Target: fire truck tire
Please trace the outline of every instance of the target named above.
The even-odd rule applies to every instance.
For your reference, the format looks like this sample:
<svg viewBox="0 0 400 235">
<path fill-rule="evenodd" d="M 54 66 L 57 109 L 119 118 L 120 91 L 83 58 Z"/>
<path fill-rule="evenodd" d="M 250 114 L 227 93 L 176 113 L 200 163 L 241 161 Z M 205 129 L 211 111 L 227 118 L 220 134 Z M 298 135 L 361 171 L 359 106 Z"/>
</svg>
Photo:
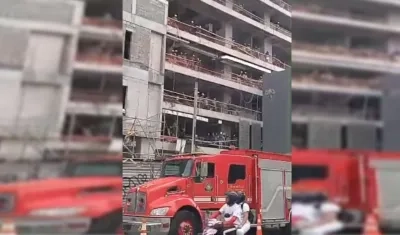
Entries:
<svg viewBox="0 0 400 235">
<path fill-rule="evenodd" d="M 168 235 L 175 235 L 179 234 L 179 231 L 181 223 L 185 223 L 186 222 L 190 225 L 192 226 L 193 231 L 194 232 L 190 234 L 196 235 L 202 232 L 201 229 L 201 222 L 194 213 L 186 210 L 181 210 L 183 211 L 178 211 L 174 217 L 171 222 L 171 226 Z"/>
<path fill-rule="evenodd" d="M 289 223 L 290 224 L 286 224 L 286 226 L 280 228 L 279 231 L 280 229 L 280 234 L 283 235 L 291 235 L 291 224 Z"/>
<path fill-rule="evenodd" d="M 121 217 L 122 211 L 117 211 L 111 212 L 108 214 L 99 218 L 94 218 L 87 234 L 89 235 L 94 234 L 100 235 L 103 234 L 116 234 L 116 233 L 122 225 L 121 224 Z"/>
</svg>

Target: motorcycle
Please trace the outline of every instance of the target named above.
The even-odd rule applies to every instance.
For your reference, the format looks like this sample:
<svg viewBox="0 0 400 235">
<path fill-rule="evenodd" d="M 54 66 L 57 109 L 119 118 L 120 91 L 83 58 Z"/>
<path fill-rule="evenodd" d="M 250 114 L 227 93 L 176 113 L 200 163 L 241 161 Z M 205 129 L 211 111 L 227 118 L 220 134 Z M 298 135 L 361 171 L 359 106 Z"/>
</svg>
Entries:
<svg viewBox="0 0 400 235">
<path fill-rule="evenodd" d="M 219 224 L 223 222 L 216 220 L 218 219 L 209 219 L 207 223 L 207 227 L 203 230 L 203 234 L 201 235 L 213 235 L 217 234 L 218 230 L 213 227 L 217 224 Z"/>
</svg>

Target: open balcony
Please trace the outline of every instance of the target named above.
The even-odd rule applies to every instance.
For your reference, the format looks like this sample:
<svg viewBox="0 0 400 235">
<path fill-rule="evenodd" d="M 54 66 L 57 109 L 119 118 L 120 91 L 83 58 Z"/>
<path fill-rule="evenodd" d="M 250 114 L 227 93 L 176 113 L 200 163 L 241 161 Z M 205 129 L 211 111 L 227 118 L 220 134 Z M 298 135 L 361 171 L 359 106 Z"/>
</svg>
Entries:
<svg viewBox="0 0 400 235">
<path fill-rule="evenodd" d="M 122 93 L 114 92 L 108 92 L 106 93 L 98 91 L 92 91 L 84 89 L 73 89 L 71 92 L 70 100 L 74 102 L 86 102 L 102 104 L 112 103 L 121 104 L 122 102 Z"/>
<path fill-rule="evenodd" d="M 122 24 L 122 20 L 110 19 L 106 19 L 98 17 L 84 17 L 81 22 L 82 24 L 80 30 L 80 37 L 91 39 L 103 40 L 112 41 L 120 41 L 123 39 Z"/>
<path fill-rule="evenodd" d="M 307 23 L 314 22 L 319 23 L 323 23 L 338 28 L 342 30 L 346 29 L 353 30 L 367 30 L 371 32 L 377 33 L 381 33 L 388 34 L 386 33 L 400 34 L 400 28 L 395 26 L 388 27 L 388 19 L 384 15 L 386 14 L 375 15 L 366 13 L 366 12 L 356 14 L 358 13 L 351 12 L 347 9 L 334 9 L 337 7 L 329 5 L 325 6 L 313 4 L 308 4 L 304 3 L 301 5 L 295 5 L 294 7 L 293 18 L 301 20 Z"/>
<path fill-rule="evenodd" d="M 77 52 L 74 68 L 77 71 L 93 72 L 102 73 L 107 73 L 122 74 L 122 64 L 123 62 L 122 53 L 105 53 L 101 50 L 97 51 L 96 50 L 92 51 L 86 51 L 82 50 Z"/>
<path fill-rule="evenodd" d="M 242 5 L 236 4 L 230 0 L 201 0 L 202 2 L 207 4 L 222 11 L 227 14 L 255 27 L 279 38 L 290 43 L 292 35 L 290 31 L 284 28 L 277 24 L 267 21 L 251 12 L 243 7 Z"/>
<path fill-rule="evenodd" d="M 282 0 L 269 0 L 272 2 L 285 10 L 289 12 L 292 12 L 292 6 L 288 3 Z M 264 0 L 260 0 L 262 1 Z"/>
<path fill-rule="evenodd" d="M 317 119 L 325 120 L 329 120 L 342 123 L 344 125 L 351 123 L 370 124 L 378 126 L 382 126 L 382 122 L 378 120 L 378 114 L 373 110 L 368 109 L 364 111 L 360 110 L 351 110 L 347 108 L 336 106 L 338 107 L 333 106 L 308 104 L 292 104 L 292 121 L 296 123 L 306 123 L 312 119 L 319 120 Z"/>
<path fill-rule="evenodd" d="M 204 98 L 199 97 L 198 102 L 198 115 L 204 117 L 217 118 L 223 120 L 237 123 L 241 119 L 246 119 L 254 121 L 261 121 L 261 111 L 254 110 L 239 106 L 233 104 L 220 102 L 214 99 L 210 99 Z M 163 107 L 166 109 L 180 112 L 185 113 L 194 114 L 194 98 L 195 97 L 172 91 L 164 90 L 164 103 Z"/>
<path fill-rule="evenodd" d="M 120 75 L 104 74 L 99 74 L 91 73 L 87 74 L 82 72 L 74 72 L 70 94 L 70 99 L 67 106 L 67 112 L 70 113 L 91 115 L 118 116 L 122 115 L 122 94 L 121 77 Z"/>
<path fill-rule="evenodd" d="M 293 74 L 292 85 L 293 90 L 302 90 L 322 92 L 331 93 L 338 93 L 351 95 L 355 94 L 371 96 L 380 96 L 382 93 L 380 89 L 380 78 L 372 78 L 368 79 L 355 77 L 334 75 L 335 74 L 313 72 L 315 73 L 303 74 Z"/>
<path fill-rule="evenodd" d="M 277 58 L 250 47 L 238 43 L 213 33 L 209 31 L 202 28 L 181 22 L 174 18 L 168 18 L 168 33 L 172 34 L 175 36 L 216 50 L 244 60 L 262 67 L 275 71 L 281 71 L 285 69 L 291 67 L 286 64 Z"/>
<path fill-rule="evenodd" d="M 122 139 L 122 132 L 121 130 L 122 122 L 121 118 L 115 117 L 101 117 L 93 115 L 86 115 L 68 114 L 65 119 L 63 131 L 63 135 L 62 139 L 66 147 L 77 150 L 82 149 L 82 150 L 89 149 L 97 149 L 97 151 L 109 151 L 112 149 L 112 145 L 114 145 L 118 142 L 120 142 L 120 150 L 122 147 L 122 141 L 113 141 L 118 139 Z"/>
<path fill-rule="evenodd" d="M 322 45 L 296 42 L 293 45 L 292 57 L 293 55 L 293 62 L 301 64 L 310 64 L 318 66 L 326 66 L 361 70 L 373 72 L 396 73 L 396 74 L 400 73 L 400 57 L 392 56 L 383 52 L 371 49 L 353 49 L 338 45 Z"/>
<path fill-rule="evenodd" d="M 86 53 L 78 53 L 76 59 L 76 61 L 84 63 L 102 65 L 118 66 L 122 66 L 123 58 L 122 60 L 122 55 L 118 54 L 104 54 Z"/>
<path fill-rule="evenodd" d="M 249 78 L 244 75 L 237 74 L 231 73 L 225 73 L 219 72 L 204 68 L 201 62 L 187 58 L 178 55 L 170 54 L 166 54 L 166 62 L 165 69 L 178 73 L 203 80 L 209 82 L 216 83 L 228 87 L 239 90 L 245 90 L 250 93 L 262 96 L 262 80 L 257 80 Z"/>
</svg>

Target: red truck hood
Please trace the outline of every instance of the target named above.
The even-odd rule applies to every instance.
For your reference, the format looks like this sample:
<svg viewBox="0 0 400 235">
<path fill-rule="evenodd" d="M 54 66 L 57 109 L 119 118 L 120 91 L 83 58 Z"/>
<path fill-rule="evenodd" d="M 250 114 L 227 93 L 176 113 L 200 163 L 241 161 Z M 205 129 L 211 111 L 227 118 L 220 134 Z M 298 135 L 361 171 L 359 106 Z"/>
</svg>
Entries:
<svg viewBox="0 0 400 235">
<path fill-rule="evenodd" d="M 112 198 L 108 200 L 113 202 L 118 200 L 121 204 L 121 196 L 119 188 L 122 190 L 121 177 L 80 177 L 78 178 L 63 178 L 49 179 L 33 180 L 0 185 L 0 194 L 11 194 L 15 196 L 15 203 L 16 207 L 13 213 L 15 216 L 20 215 L 24 215 L 32 210 L 40 208 L 54 207 L 79 205 L 83 203 L 90 203 L 90 201 L 94 201 L 93 198 L 98 198 L 105 197 L 106 193 L 105 192 L 102 196 L 101 193 L 92 194 L 89 189 L 109 187 L 116 189 L 114 194 L 119 196 L 119 198 Z M 90 196 L 90 200 L 86 199 Z M 111 195 L 109 192 L 107 195 Z"/>
<path fill-rule="evenodd" d="M 138 187 L 139 191 L 146 192 L 151 192 L 160 190 L 165 188 L 166 189 L 173 186 L 183 186 L 187 179 L 186 178 L 178 177 L 165 177 L 161 178 L 155 179 L 144 184 Z"/>
<path fill-rule="evenodd" d="M 116 184 L 118 181 L 121 185 L 121 177 L 77 177 L 75 178 L 65 178 L 45 179 L 22 181 L 8 184 L 0 185 L 0 193 L 5 192 L 13 192 L 19 195 L 23 195 L 27 193 L 46 191 L 55 191 L 77 189 L 89 187 L 93 187 L 105 185 Z"/>
</svg>

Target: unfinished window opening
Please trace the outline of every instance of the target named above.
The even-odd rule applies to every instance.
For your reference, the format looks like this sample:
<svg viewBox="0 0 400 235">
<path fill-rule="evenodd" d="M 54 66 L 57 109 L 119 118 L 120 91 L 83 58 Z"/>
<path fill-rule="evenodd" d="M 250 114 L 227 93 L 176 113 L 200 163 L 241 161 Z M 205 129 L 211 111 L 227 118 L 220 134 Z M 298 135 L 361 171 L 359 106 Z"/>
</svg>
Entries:
<svg viewBox="0 0 400 235">
<path fill-rule="evenodd" d="M 125 30 L 125 36 L 124 53 L 124 59 L 130 60 L 131 41 L 132 39 L 132 33 L 133 32 Z"/>
</svg>

